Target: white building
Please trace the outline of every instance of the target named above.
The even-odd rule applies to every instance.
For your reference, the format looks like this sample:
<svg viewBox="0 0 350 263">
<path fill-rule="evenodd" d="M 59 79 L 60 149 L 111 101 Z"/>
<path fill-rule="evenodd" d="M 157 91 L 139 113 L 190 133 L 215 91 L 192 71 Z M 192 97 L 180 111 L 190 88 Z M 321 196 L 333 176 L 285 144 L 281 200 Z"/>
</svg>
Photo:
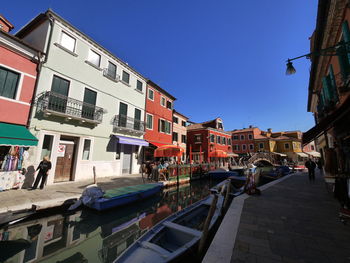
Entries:
<svg viewBox="0 0 350 263">
<path fill-rule="evenodd" d="M 144 129 L 145 95 L 146 83 L 144 77 L 78 29 L 49 9 L 46 13 L 39 14 L 15 35 L 45 53 L 45 58 L 42 63 L 36 89 L 36 98 L 30 121 L 30 130 L 39 140 L 38 147 L 34 150 L 32 162 L 35 167 L 45 155 L 49 155 L 53 166 L 48 178 L 49 183 L 93 178 L 93 167 L 96 167 L 97 177 L 139 173 L 141 147 L 149 144 L 143 140 Z"/>
</svg>

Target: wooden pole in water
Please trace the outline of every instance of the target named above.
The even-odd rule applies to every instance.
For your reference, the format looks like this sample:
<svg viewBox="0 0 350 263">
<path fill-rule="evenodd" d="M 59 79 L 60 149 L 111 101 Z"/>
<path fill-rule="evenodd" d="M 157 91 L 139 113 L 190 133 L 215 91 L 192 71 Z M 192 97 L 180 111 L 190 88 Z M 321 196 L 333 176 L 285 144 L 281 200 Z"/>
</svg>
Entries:
<svg viewBox="0 0 350 263">
<path fill-rule="evenodd" d="M 225 198 L 223 206 L 223 210 L 226 211 L 228 206 L 229 201 L 229 197 L 231 190 L 231 179 L 228 179 L 227 185 L 226 187 L 226 191 Z"/>
<path fill-rule="evenodd" d="M 218 196 L 216 195 L 214 195 L 214 197 L 210 207 L 209 212 L 204 225 L 203 230 L 202 236 L 199 245 L 198 250 L 198 254 L 201 255 L 205 246 L 206 241 L 208 237 L 208 235 L 210 223 L 216 209 L 217 202 L 218 200 Z"/>
<path fill-rule="evenodd" d="M 94 180 L 94 184 L 96 184 L 97 183 L 96 170 L 95 166 L 93 166 L 93 172 Z"/>
<path fill-rule="evenodd" d="M 178 163 L 176 168 L 177 170 L 177 187 L 179 187 L 179 164 Z"/>
</svg>

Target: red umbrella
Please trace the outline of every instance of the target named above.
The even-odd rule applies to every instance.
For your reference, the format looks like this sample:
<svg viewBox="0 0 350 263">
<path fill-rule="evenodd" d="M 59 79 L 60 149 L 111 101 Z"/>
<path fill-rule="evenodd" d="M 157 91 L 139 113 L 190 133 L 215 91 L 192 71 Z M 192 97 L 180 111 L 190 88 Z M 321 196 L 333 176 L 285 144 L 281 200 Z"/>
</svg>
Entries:
<svg viewBox="0 0 350 263">
<path fill-rule="evenodd" d="M 157 148 L 154 152 L 154 157 L 181 157 L 182 153 L 184 153 L 184 149 L 178 146 L 174 145 L 165 145 Z"/>
<path fill-rule="evenodd" d="M 228 157 L 227 153 L 225 151 L 221 150 L 215 150 L 209 153 L 209 157 Z"/>
</svg>

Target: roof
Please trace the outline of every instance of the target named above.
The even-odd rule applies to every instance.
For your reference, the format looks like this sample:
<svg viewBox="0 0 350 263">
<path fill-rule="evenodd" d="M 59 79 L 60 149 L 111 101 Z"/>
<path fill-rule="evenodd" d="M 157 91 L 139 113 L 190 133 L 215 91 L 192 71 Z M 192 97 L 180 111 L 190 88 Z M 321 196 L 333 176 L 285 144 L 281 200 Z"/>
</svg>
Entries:
<svg viewBox="0 0 350 263">
<path fill-rule="evenodd" d="M 279 136 L 272 139 L 276 140 L 294 140 L 295 138 L 285 136 L 281 135 L 283 136 Z"/>
<path fill-rule="evenodd" d="M 8 26 L 10 29 L 11 31 L 14 27 L 13 24 L 8 21 L 1 13 L 0 15 L 0 19 L 4 21 Z"/>
<path fill-rule="evenodd" d="M 0 34 L 2 34 L 23 45 L 31 49 L 35 52 L 36 52 L 44 54 L 43 52 L 33 47 L 27 43 L 15 36 L 11 34 L 4 31 L 0 30 Z"/>
<path fill-rule="evenodd" d="M 268 139 L 271 138 L 263 135 L 258 134 L 256 134 L 258 135 L 254 135 L 254 139 Z"/>
<path fill-rule="evenodd" d="M 54 17 L 52 18 L 57 19 L 64 23 L 74 31 L 79 34 L 81 35 L 93 44 L 97 46 L 103 51 L 114 58 L 121 64 L 140 77 L 146 81 L 148 80 L 125 62 L 116 56 L 111 52 L 102 46 L 97 42 L 67 21 L 52 10 L 48 9 L 45 13 L 41 13 L 30 21 L 18 31 L 15 35 L 20 38 L 22 38 L 28 34 L 30 32 L 39 24 L 49 19 L 49 16 Z"/>
<path fill-rule="evenodd" d="M 176 98 L 165 90 L 158 85 L 156 83 L 149 79 L 147 79 L 147 84 L 152 86 L 152 87 L 156 89 L 167 96 L 173 100 L 176 100 Z"/>
<path fill-rule="evenodd" d="M 173 112 L 175 114 L 177 114 L 183 117 L 187 120 L 190 119 L 188 117 L 180 113 L 174 109 Z"/>
<path fill-rule="evenodd" d="M 238 133 L 252 131 L 255 129 L 259 129 L 257 127 L 253 127 L 251 128 L 247 128 L 234 130 L 230 131 L 233 135 L 233 133 Z"/>
</svg>

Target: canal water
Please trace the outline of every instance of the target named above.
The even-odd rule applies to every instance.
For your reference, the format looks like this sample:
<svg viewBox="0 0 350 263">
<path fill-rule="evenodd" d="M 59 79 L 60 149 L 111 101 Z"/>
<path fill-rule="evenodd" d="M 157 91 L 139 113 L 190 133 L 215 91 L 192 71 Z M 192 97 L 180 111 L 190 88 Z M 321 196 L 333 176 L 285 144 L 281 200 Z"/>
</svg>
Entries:
<svg viewBox="0 0 350 263">
<path fill-rule="evenodd" d="M 6 244 L 6 249 L 1 245 L 0 262 L 14 263 L 31 262 L 57 262 L 66 263 L 91 262 L 95 263 L 100 262 L 106 263 L 111 262 L 116 258 L 129 246 L 150 228 L 160 221 L 173 213 L 182 209 L 209 195 L 209 189 L 217 183 L 208 179 L 202 179 L 183 186 L 163 190 L 163 192 L 152 197 L 133 204 L 101 213 L 86 209 L 64 214 L 55 214 L 24 221 L 0 230 L 0 243 Z"/>
</svg>

